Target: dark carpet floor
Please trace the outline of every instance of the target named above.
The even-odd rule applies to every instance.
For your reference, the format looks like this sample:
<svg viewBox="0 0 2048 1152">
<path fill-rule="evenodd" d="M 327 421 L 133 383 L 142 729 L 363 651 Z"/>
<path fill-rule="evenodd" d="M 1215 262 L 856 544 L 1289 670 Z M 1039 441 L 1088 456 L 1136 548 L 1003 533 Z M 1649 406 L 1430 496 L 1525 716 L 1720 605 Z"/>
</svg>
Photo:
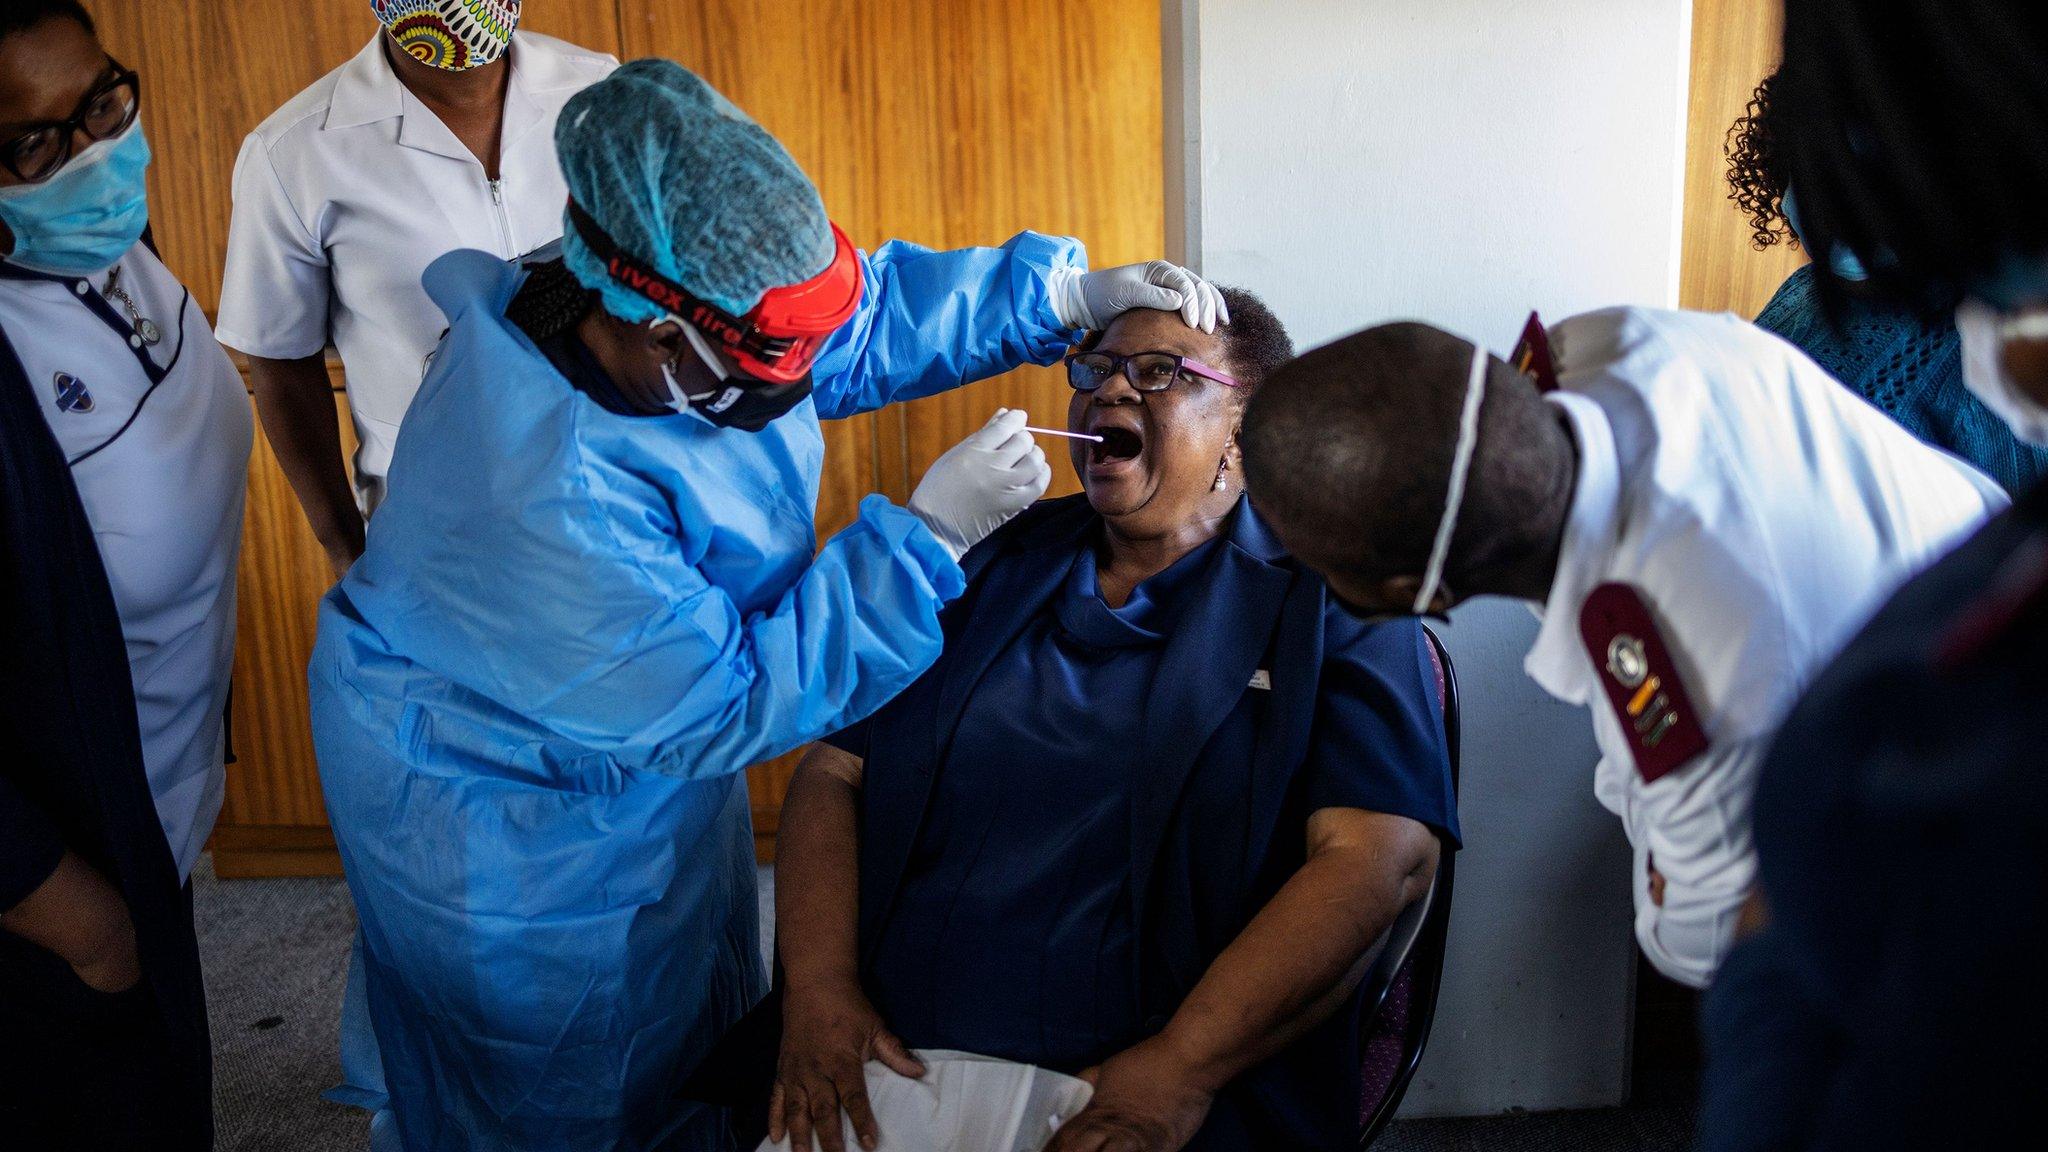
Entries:
<svg viewBox="0 0 2048 1152">
<path fill-rule="evenodd" d="M 200 946 L 206 974 L 215 1053 L 216 1108 L 219 1152 L 361 1152 L 368 1141 L 364 1114 L 321 1100 L 319 1093 L 339 1080 L 337 1017 L 354 918 L 346 888 L 339 880 L 218 881 L 207 862 L 193 875 Z M 1679 1152 L 1690 1143 L 1690 1095 L 1682 1086 L 1639 1092 L 1637 1102 L 1626 1108 L 1588 1112 L 1516 1115 L 1466 1120 L 1420 1120 L 1395 1123 L 1375 1145 L 1375 1152 Z M 762 870 L 764 914 L 772 902 L 772 870 Z"/>
</svg>

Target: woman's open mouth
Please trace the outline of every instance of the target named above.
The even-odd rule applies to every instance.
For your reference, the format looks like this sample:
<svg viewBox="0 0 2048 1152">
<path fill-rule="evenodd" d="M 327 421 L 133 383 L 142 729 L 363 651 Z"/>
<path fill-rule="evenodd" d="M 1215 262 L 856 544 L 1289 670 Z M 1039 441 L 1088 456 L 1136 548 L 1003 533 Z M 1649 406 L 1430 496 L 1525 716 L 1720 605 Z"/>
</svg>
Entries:
<svg viewBox="0 0 2048 1152">
<path fill-rule="evenodd" d="M 1136 430 L 1119 425 L 1105 423 L 1096 425 L 1091 431 L 1102 438 L 1101 442 L 1091 446 L 1089 450 L 1089 470 L 1092 475 L 1133 463 L 1142 455 L 1144 448 L 1143 436 Z"/>
</svg>

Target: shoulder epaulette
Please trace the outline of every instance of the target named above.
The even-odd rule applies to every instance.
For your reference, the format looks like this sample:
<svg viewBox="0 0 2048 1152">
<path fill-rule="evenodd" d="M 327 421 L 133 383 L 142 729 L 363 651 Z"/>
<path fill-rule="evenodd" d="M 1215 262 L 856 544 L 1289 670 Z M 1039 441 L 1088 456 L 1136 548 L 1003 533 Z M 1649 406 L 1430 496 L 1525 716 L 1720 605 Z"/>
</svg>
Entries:
<svg viewBox="0 0 2048 1152">
<path fill-rule="evenodd" d="M 1587 597 L 1580 613 L 1580 632 L 1621 729 L 1628 735 L 1637 770 L 1644 783 L 1652 783 L 1706 751 L 1710 745 L 1689 695 L 1679 677 L 1668 646 L 1639 591 L 1624 583 L 1606 583 L 1595 588 Z"/>
</svg>

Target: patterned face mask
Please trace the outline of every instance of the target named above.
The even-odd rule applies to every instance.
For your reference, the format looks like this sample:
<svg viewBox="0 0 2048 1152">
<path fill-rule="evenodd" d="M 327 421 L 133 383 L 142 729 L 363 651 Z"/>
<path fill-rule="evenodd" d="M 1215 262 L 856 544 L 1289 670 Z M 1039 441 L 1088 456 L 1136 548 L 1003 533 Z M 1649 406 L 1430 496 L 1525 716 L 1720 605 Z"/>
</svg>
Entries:
<svg viewBox="0 0 2048 1152">
<path fill-rule="evenodd" d="M 490 64 L 504 54 L 518 23 L 522 0 L 370 0 L 370 7 L 400 49 L 415 60 L 443 70 L 460 72 Z"/>
</svg>

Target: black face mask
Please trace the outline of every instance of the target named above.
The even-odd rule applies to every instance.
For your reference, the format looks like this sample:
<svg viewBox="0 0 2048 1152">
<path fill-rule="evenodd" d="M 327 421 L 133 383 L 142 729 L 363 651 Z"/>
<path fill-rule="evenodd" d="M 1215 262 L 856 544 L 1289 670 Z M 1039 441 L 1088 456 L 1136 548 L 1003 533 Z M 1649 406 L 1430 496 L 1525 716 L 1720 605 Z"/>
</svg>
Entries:
<svg viewBox="0 0 2048 1152">
<path fill-rule="evenodd" d="M 719 427 L 734 428 L 748 432 L 759 432 L 775 419 L 786 414 L 812 393 L 812 378 L 807 372 L 804 377 L 791 383 L 746 387 L 728 380 L 709 392 L 688 396 L 690 408 Z"/>
</svg>

